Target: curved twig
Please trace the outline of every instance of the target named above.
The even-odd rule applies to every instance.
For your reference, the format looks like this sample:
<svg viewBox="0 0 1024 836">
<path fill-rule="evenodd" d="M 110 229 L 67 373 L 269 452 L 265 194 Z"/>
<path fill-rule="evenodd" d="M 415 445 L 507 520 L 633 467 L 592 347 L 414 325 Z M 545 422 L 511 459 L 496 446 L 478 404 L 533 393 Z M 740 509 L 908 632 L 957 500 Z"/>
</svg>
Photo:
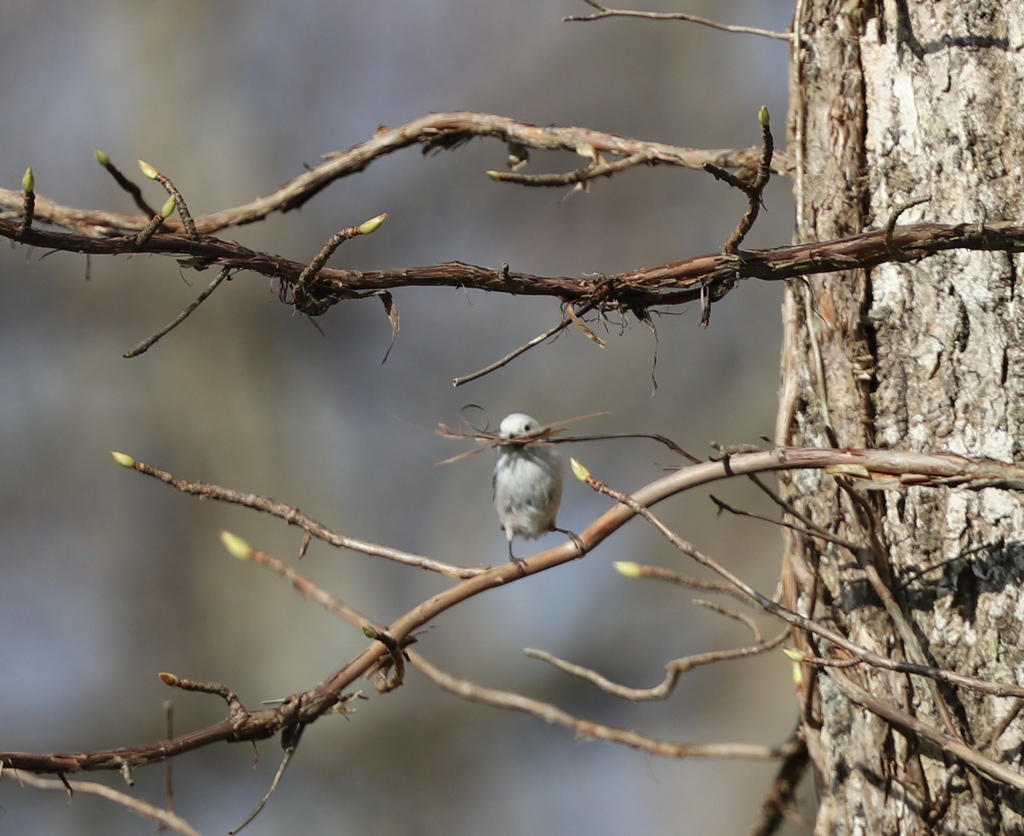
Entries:
<svg viewBox="0 0 1024 836">
<path fill-rule="evenodd" d="M 666 666 L 666 675 L 661 683 L 650 688 L 633 688 L 616 683 L 593 670 L 561 659 L 545 651 L 527 648 L 523 652 L 528 656 L 548 663 L 562 672 L 589 682 L 601 690 L 618 697 L 632 701 L 663 700 L 673 693 L 680 676 L 700 666 L 757 655 L 779 646 L 790 634 L 789 626 L 774 638 L 749 646 L 696 654 L 671 661 Z"/>
<path fill-rule="evenodd" d="M 643 150 L 622 159 L 609 163 L 596 163 L 591 166 L 563 173 L 541 174 L 525 174 L 516 172 L 488 171 L 488 176 L 498 182 L 507 182 L 530 187 L 557 187 L 582 183 L 601 177 L 607 177 L 637 165 L 653 163 L 653 156 L 649 151 Z"/>
<path fill-rule="evenodd" d="M 202 834 L 173 812 L 159 808 L 140 799 L 114 789 L 98 782 L 90 781 L 44 778 L 25 770 L 7 769 L 0 772 L 0 779 L 15 780 L 34 789 L 63 792 L 71 791 L 94 795 L 114 802 L 140 815 L 155 821 L 162 827 L 186 836 L 202 836 Z"/>
<path fill-rule="evenodd" d="M 441 688 L 465 699 L 497 707 L 525 712 L 554 725 L 558 725 L 573 731 L 577 739 L 598 739 L 637 748 L 655 755 L 677 758 L 708 757 L 753 760 L 771 760 L 788 756 L 798 744 L 792 739 L 782 744 L 771 746 L 729 743 L 707 744 L 679 743 L 653 738 L 630 729 L 613 727 L 576 717 L 551 704 L 513 692 L 489 688 L 454 677 L 431 664 L 421 654 L 409 653 L 412 664 Z"/>
<path fill-rule="evenodd" d="M 336 180 L 363 170 L 375 160 L 413 145 L 420 145 L 425 152 L 456 147 L 475 137 L 490 137 L 529 148 L 576 153 L 601 154 L 628 157 L 643 153 L 650 156 L 653 163 L 699 169 L 707 161 L 725 167 L 754 168 L 758 159 L 759 149 L 695 149 L 633 139 L 590 129 L 570 126 L 539 126 L 496 115 L 471 112 L 441 112 L 427 115 L 394 129 L 381 128 L 369 139 L 345 150 L 324 155 L 324 160 L 271 193 L 248 203 L 194 219 L 196 231 L 211 234 L 226 228 L 259 221 L 276 212 L 287 212 L 298 208 Z M 70 229 L 85 237 L 104 237 L 143 230 L 152 216 L 77 209 L 65 206 L 39 196 L 35 208 L 35 220 Z M 22 213 L 23 192 L 0 189 L 0 209 Z M 791 166 L 785 155 L 778 155 L 776 173 L 786 174 Z M 168 220 L 168 227 L 176 232 L 186 230 L 179 220 Z"/>
<path fill-rule="evenodd" d="M 791 32 L 783 32 L 739 25 L 726 24 L 685 13 L 666 13 L 636 10 L 609 9 L 592 0 L 582 0 L 599 11 L 595 14 L 569 16 L 562 19 L 566 22 L 587 22 L 612 17 L 630 17 L 654 20 L 678 20 L 694 23 L 727 32 L 741 34 L 751 34 L 778 40 L 795 41 L 796 35 Z"/>
<path fill-rule="evenodd" d="M 330 545 L 384 558 L 455 578 L 469 578 L 480 574 L 486 570 L 451 565 L 419 555 L 337 534 L 298 509 L 259 495 L 227 489 L 212 484 L 181 479 L 167 472 L 123 454 L 115 454 L 115 459 L 120 464 L 157 479 L 184 493 L 239 505 L 272 515 L 300 528 L 308 534 Z"/>
</svg>

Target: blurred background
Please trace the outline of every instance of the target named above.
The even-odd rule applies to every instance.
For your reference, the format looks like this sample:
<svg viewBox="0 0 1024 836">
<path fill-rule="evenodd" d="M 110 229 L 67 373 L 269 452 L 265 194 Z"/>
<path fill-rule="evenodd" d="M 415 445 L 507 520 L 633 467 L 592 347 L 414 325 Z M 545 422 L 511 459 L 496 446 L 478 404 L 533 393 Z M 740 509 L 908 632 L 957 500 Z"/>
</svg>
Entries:
<svg viewBox="0 0 1024 836">
<path fill-rule="evenodd" d="M 340 533 L 472 566 L 502 563 L 507 549 L 490 501 L 491 454 L 437 466 L 468 447 L 432 434 L 438 421 L 455 423 L 464 404 L 480 404 L 493 424 L 510 411 L 527 411 L 545 423 L 595 412 L 611 413 L 573 426 L 578 433 L 657 432 L 703 457 L 709 441 L 746 444 L 772 434 L 778 387 L 781 286 L 747 282 L 713 309 L 710 329 L 701 329 L 696 305 L 656 316 L 657 339 L 643 323 L 611 324 L 603 350 L 573 329 L 477 382 L 454 390 L 450 380 L 492 362 L 559 321 L 559 303 L 445 289 L 396 291 L 402 330 L 386 364 L 390 326 L 378 300 L 339 304 L 314 326 L 279 303 L 265 278 L 243 273 L 221 287 L 187 322 L 136 360 L 121 355 L 175 316 L 214 278 L 151 256 L 98 259 L 5 246 L 0 254 L 0 750 L 77 751 L 159 740 L 162 703 L 172 699 L 179 733 L 223 719 L 222 701 L 163 687 L 157 671 L 229 684 L 249 707 L 313 686 L 366 647 L 364 636 L 303 599 L 268 571 L 230 559 L 217 539 L 222 528 L 290 561 L 300 546 L 297 531 L 248 510 L 200 501 L 112 463 L 117 449 L 177 474 L 294 504 Z M 97 147 L 133 177 L 139 157 L 171 176 L 197 216 L 265 195 L 320 158 L 434 110 L 478 110 L 538 124 L 572 124 L 676 145 L 721 148 L 758 144 L 757 107 L 768 105 L 783 147 L 787 60 L 785 43 L 680 23 L 622 19 L 564 24 L 563 16 L 593 11 L 579 0 L 385 2 L 366 0 L 164 0 L 4 0 L 0 30 L 1 185 L 16 190 L 26 166 L 34 166 L 38 193 L 73 206 L 134 212 L 129 199 L 93 160 Z M 246 832 L 269 835 L 297 825 L 307 834 L 736 833 L 754 821 L 775 764 L 668 760 L 608 744 L 579 741 L 535 718 L 461 702 L 412 672 L 398 692 L 365 700 L 352 718 L 324 718 L 311 727 L 274 798 Z M 523 647 L 540 647 L 631 686 L 653 686 L 674 657 L 748 642 L 741 626 L 691 604 L 691 591 L 619 577 L 611 563 L 626 559 L 694 571 L 666 542 L 635 520 L 585 559 L 476 598 L 439 619 L 420 637 L 420 652 L 456 676 L 546 699 L 577 715 L 677 741 L 778 743 L 789 735 L 795 719 L 789 666 L 782 654 L 694 671 L 662 704 L 623 704 L 522 655 Z M 744 198 L 696 171 L 645 168 L 595 183 L 588 195 L 494 184 L 483 173 L 506 163 L 503 144 L 479 140 L 427 158 L 411 148 L 331 187 L 297 211 L 225 233 L 248 246 L 308 261 L 335 231 L 387 211 L 390 219 L 376 234 L 343 245 L 330 264 L 354 269 L 391 268 L 454 260 L 549 275 L 612 273 L 719 250 L 744 209 Z M 180 758 L 174 766 L 178 811 L 204 834 L 239 825 L 266 790 L 280 759 L 277 740 L 258 747 L 221 745 Z M 386 624 L 451 581 L 315 543 L 300 565 L 316 582 L 375 620 Z M 717 514 L 705 491 L 677 497 L 657 509 L 679 532 L 770 595 L 779 571 L 780 538 L 773 526 Z M 7 834 L 146 834 L 154 824 L 99 799 L 30 790 L 0 783 L 0 832 Z M 678 461 L 653 441 L 623 440 L 573 445 L 571 453 L 614 487 L 635 490 Z M 643 7 L 780 30 L 789 24 L 791 0 L 649 2 Z M 793 229 L 788 184 L 775 178 L 748 246 L 784 246 Z M 559 524 L 580 531 L 610 503 L 569 478 Z M 730 503 L 772 514 L 764 499 L 739 482 L 713 489 Z M 132 794 L 162 803 L 163 768 L 138 770 Z M 577 168 L 583 158 L 533 153 L 529 173 Z M 147 182 L 150 203 L 162 204 L 163 190 Z M 90 776 L 124 789 L 119 775 Z"/>
</svg>

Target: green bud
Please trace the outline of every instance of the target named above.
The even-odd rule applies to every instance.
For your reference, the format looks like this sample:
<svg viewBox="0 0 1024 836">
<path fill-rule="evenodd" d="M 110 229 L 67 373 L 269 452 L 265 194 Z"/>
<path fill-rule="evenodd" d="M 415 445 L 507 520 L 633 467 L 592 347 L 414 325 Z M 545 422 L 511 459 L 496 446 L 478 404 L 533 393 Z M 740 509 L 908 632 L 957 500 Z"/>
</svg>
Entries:
<svg viewBox="0 0 1024 836">
<path fill-rule="evenodd" d="M 126 454 L 120 452 L 112 451 L 111 454 L 117 464 L 127 468 L 134 468 L 136 464 L 136 460 L 132 457 Z"/>
<path fill-rule="evenodd" d="M 383 213 L 365 222 L 358 227 L 358 232 L 361 234 L 369 234 L 374 232 L 384 223 L 388 216 L 387 213 Z"/>
<path fill-rule="evenodd" d="M 103 151 L 100 149 L 95 149 L 94 153 L 96 158 L 97 162 L 103 166 L 108 166 L 110 162 L 109 156 Z"/>
<path fill-rule="evenodd" d="M 640 565 L 634 562 L 624 561 L 619 561 L 612 564 L 619 573 L 628 578 L 637 578 L 641 577 L 642 571 Z"/>
<path fill-rule="evenodd" d="M 229 552 L 233 556 L 241 560 L 246 560 L 251 557 L 253 550 L 248 543 L 238 536 L 226 531 L 222 531 L 220 535 L 220 539 Z"/>
<path fill-rule="evenodd" d="M 575 477 L 581 481 L 586 482 L 591 476 L 590 471 L 576 459 L 571 457 L 570 460 L 571 469 Z"/>
<path fill-rule="evenodd" d="M 766 106 L 762 106 L 759 110 L 758 114 L 758 118 L 760 123 L 763 127 L 768 127 L 770 123 L 770 118 L 768 109 Z"/>
<path fill-rule="evenodd" d="M 34 191 L 34 187 L 35 183 L 33 169 L 28 167 L 23 177 L 22 183 L 23 191 L 27 193 Z"/>
<path fill-rule="evenodd" d="M 150 179 L 154 180 L 158 177 L 159 173 L 156 169 L 147 163 L 138 159 L 138 163 L 143 175 Z"/>
<path fill-rule="evenodd" d="M 170 196 L 163 205 L 160 211 L 160 215 L 164 218 L 169 218 L 171 214 L 175 211 L 176 203 L 174 196 Z"/>
</svg>

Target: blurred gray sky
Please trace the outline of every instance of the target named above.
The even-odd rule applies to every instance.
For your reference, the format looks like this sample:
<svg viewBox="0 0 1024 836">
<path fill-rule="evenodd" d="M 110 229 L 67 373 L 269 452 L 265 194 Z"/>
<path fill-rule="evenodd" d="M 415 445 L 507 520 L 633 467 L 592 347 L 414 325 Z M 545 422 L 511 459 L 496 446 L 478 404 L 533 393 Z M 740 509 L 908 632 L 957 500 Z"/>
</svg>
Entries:
<svg viewBox="0 0 1024 836">
<path fill-rule="evenodd" d="M 155 257 L 93 259 L 4 247 L 0 249 L 0 666 L 0 749 L 46 751 L 128 745 L 159 737 L 161 701 L 173 698 L 180 732 L 222 719 L 216 699 L 168 691 L 157 671 L 228 683 L 249 706 L 314 685 L 366 645 L 362 635 L 303 601 L 275 577 L 227 558 L 216 536 L 224 527 L 285 558 L 298 550 L 297 533 L 251 512 L 199 502 L 112 464 L 108 450 L 121 450 L 179 475 L 276 497 L 351 535 L 469 565 L 494 565 L 506 549 L 490 504 L 490 456 L 436 466 L 464 448 L 431 434 L 437 421 L 455 422 L 464 403 L 481 404 L 493 421 L 521 409 L 546 422 L 603 410 L 613 414 L 576 426 L 582 432 L 660 432 L 702 455 L 708 441 L 749 442 L 772 432 L 778 376 L 780 287 L 749 283 L 716 307 L 707 331 L 692 306 L 658 319 L 657 394 L 652 397 L 653 334 L 642 324 L 611 330 L 604 350 L 573 332 L 456 391 L 450 381 L 500 357 L 558 320 L 558 303 L 438 289 L 395 292 L 403 329 L 387 363 L 390 328 L 377 300 L 334 307 L 315 328 L 278 302 L 264 278 L 241 273 L 148 354 L 128 361 L 120 355 L 177 314 L 211 279 Z M 787 56 L 783 43 L 677 23 L 622 20 L 569 24 L 560 19 L 589 9 L 569 0 L 391 2 L 306 0 L 141 3 L 118 0 L 6 0 L 0 13 L 0 104 L 4 117 L 0 183 L 14 189 L 30 164 L 40 193 L 71 205 L 132 211 L 128 199 L 92 159 L 99 147 L 129 174 L 142 157 L 172 178 L 199 215 L 268 193 L 325 154 L 432 111 L 481 110 L 540 124 L 570 124 L 693 147 L 737 147 L 758 142 L 757 107 L 768 104 L 783 146 Z M 773 766 L 665 761 L 605 744 L 580 744 L 538 720 L 462 703 L 413 674 L 399 692 L 365 702 L 351 721 L 323 719 L 310 729 L 278 792 L 247 833 L 274 833 L 298 825 L 308 834 L 734 833 L 752 820 Z M 700 173 L 661 169 L 628 172 L 581 195 L 495 184 L 482 173 L 505 163 L 504 146 L 480 141 L 427 159 L 411 148 L 335 185 L 295 213 L 229 232 L 227 237 L 299 260 L 311 258 L 333 232 L 386 211 L 390 220 L 376 235 L 345 244 L 331 264 L 356 268 L 405 266 L 455 260 L 547 274 L 610 273 L 717 250 L 743 211 L 743 199 Z M 664 543 L 635 521 L 584 560 L 479 598 L 440 619 L 420 640 L 423 653 L 458 676 L 551 699 L 573 713 L 677 740 L 777 742 L 790 732 L 793 710 L 783 657 L 694 672 L 665 705 L 622 705 L 521 656 L 522 647 L 542 647 L 633 685 L 654 685 L 671 657 L 746 642 L 737 626 L 689 604 L 692 594 L 619 578 L 611 562 L 629 558 L 690 570 Z M 254 770 L 249 747 L 223 747 L 181 759 L 176 770 L 179 811 L 206 834 L 238 825 L 265 790 L 279 758 L 272 741 Z M 446 584 L 434 576 L 314 545 L 301 568 L 338 596 L 385 624 Z M 685 495 L 659 510 L 678 530 L 770 593 L 778 572 L 779 536 L 768 526 L 716 517 L 706 496 Z M 44 795 L 3 782 L 0 833 L 149 834 L 151 824 L 94 799 Z M 605 481 L 629 490 L 656 478 L 672 457 L 653 443 L 625 441 L 577 445 L 571 451 Z M 645 4 L 779 30 L 789 24 L 789 0 L 690 2 Z M 787 184 L 773 181 L 750 247 L 788 243 L 792 226 Z M 609 503 L 576 483 L 567 486 L 560 524 L 579 531 Z M 160 803 L 162 771 L 137 773 L 135 793 Z M 576 168 L 579 158 L 533 155 L 532 171 Z M 743 485 L 722 485 L 715 492 L 748 507 L 764 507 Z"/>
</svg>

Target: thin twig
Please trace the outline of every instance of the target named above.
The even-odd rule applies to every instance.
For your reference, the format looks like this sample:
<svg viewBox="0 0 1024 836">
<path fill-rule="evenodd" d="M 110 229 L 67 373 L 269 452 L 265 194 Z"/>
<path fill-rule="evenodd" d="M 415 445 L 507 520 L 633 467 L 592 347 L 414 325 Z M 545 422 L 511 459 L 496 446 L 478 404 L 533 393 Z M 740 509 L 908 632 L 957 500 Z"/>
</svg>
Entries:
<svg viewBox="0 0 1024 836">
<path fill-rule="evenodd" d="M 203 292 L 172 321 L 136 346 L 122 355 L 125 358 L 134 358 L 144 353 L 164 336 L 179 325 L 225 280 L 230 278 L 231 272 L 227 266 L 220 270 L 217 276 Z"/>
<path fill-rule="evenodd" d="M 704 599 L 694 599 L 692 603 L 744 624 L 751 632 L 754 640 L 759 646 L 765 643 L 763 632 L 751 616 L 745 613 L 730 608 L 718 602 Z M 787 628 L 786 635 L 789 632 Z"/>
<path fill-rule="evenodd" d="M 624 564 L 630 566 L 630 576 L 647 578 L 665 581 L 689 588 L 726 594 L 740 601 L 748 602 L 749 598 L 739 591 L 731 584 L 710 580 L 698 579 L 667 568 L 657 566 L 634 564 Z"/>
<path fill-rule="evenodd" d="M 557 436 L 565 431 L 565 425 L 576 422 L 610 414 L 606 412 L 600 412 L 559 420 L 511 437 L 504 436 L 495 431 L 476 429 L 463 417 L 463 429 L 458 429 L 440 421 L 435 434 L 444 438 L 475 441 L 480 447 L 439 462 L 439 464 L 449 464 L 488 449 L 492 449 L 502 446 L 515 446 L 519 447 L 544 446 L 562 441 Z"/>
<path fill-rule="evenodd" d="M 390 666 L 382 660 L 371 673 L 379 674 L 375 687 L 379 693 L 386 693 L 395 689 L 402 684 L 404 676 L 404 648 L 416 640 L 414 636 L 407 635 L 400 643 L 388 634 L 385 627 L 376 623 L 352 607 L 344 603 L 302 574 L 273 555 L 253 548 L 229 532 L 222 532 L 221 538 L 231 553 L 240 559 L 251 561 L 273 571 L 290 583 L 303 596 L 317 603 L 333 615 L 359 628 L 367 637 L 380 642 L 390 655 Z M 389 676 L 388 669 L 393 669 L 393 674 Z"/>
<path fill-rule="evenodd" d="M 748 208 L 734 231 L 723 247 L 723 253 L 730 255 L 737 255 L 741 244 L 756 220 L 763 202 L 763 192 L 769 181 L 771 172 L 771 162 L 774 151 L 774 141 L 770 128 L 770 120 L 767 108 L 762 107 L 759 113 L 759 119 L 762 131 L 762 152 L 760 162 L 753 180 L 749 182 L 740 181 L 736 178 L 710 164 L 706 164 L 705 168 L 721 179 L 726 179 L 733 185 L 746 193 L 748 198 Z"/>
<path fill-rule="evenodd" d="M 405 659 L 403 645 L 392 637 L 385 631 L 368 626 L 364 628 L 364 633 L 367 637 L 381 642 L 389 652 L 390 664 L 381 664 L 378 669 L 378 675 L 376 686 L 378 693 L 387 693 L 396 689 L 403 683 L 405 672 Z"/>
<path fill-rule="evenodd" d="M 300 274 L 295 284 L 304 285 L 321 270 L 334 252 L 347 240 L 376 231 L 387 218 L 387 214 L 385 213 L 361 224 L 343 229 L 331 236 L 319 252 Z"/>
<path fill-rule="evenodd" d="M 795 37 L 794 33 L 769 30 L 739 25 L 725 24 L 685 13 L 663 13 L 647 11 L 610 9 L 591 0 L 582 0 L 599 11 L 595 14 L 570 16 L 563 18 L 563 22 L 588 22 L 610 17 L 630 17 L 654 20 L 678 20 L 694 23 L 727 32 L 741 34 L 751 34 L 778 40 L 793 41 Z"/>
<path fill-rule="evenodd" d="M 156 210 L 149 205 L 143 195 L 140 187 L 121 172 L 112 162 L 106 153 L 97 148 L 95 155 L 97 160 L 114 179 L 116 183 L 132 197 L 133 201 L 146 217 L 151 217 L 156 214 Z"/>
<path fill-rule="evenodd" d="M 290 734 L 288 742 L 284 748 L 284 754 L 277 770 L 268 789 L 254 809 L 244 821 L 236 827 L 228 831 L 229 836 L 233 836 L 239 832 L 255 819 L 265 806 L 276 789 L 287 767 L 291 761 L 305 728 L 304 724 L 298 724 Z"/>
<path fill-rule="evenodd" d="M 202 834 L 173 812 L 161 809 L 142 800 L 97 782 L 76 780 L 43 778 L 25 770 L 5 769 L 0 774 L 0 779 L 10 779 L 35 789 L 50 791 L 67 792 L 69 788 L 74 791 L 98 796 L 114 802 L 137 814 L 155 821 L 162 827 L 169 829 L 184 836 L 202 836 Z"/>
<path fill-rule="evenodd" d="M 493 170 L 486 173 L 492 180 L 517 184 L 532 187 L 557 187 L 582 183 L 600 177 L 607 177 L 641 164 L 650 164 L 653 160 L 653 155 L 648 151 L 642 150 L 623 159 L 612 162 L 600 163 L 565 173 L 529 174 Z"/>
<path fill-rule="evenodd" d="M 250 548 L 245 554 L 243 558 L 271 570 L 288 582 L 303 596 L 317 603 L 333 615 L 355 626 L 365 632 L 368 627 L 376 632 L 384 632 L 385 628 L 377 624 L 314 583 L 304 575 L 275 556 L 260 550 Z"/>
<path fill-rule="evenodd" d="M 545 332 L 537 336 L 498 360 L 470 374 L 454 378 L 452 382 L 454 388 L 480 378 L 506 365 L 530 349 L 542 343 L 562 331 L 573 321 L 566 316 L 562 321 Z"/>
<path fill-rule="evenodd" d="M 893 244 L 892 237 L 899 218 L 903 213 L 909 209 L 931 201 L 931 197 L 925 197 L 900 205 L 892 212 L 886 225 L 886 243 L 887 249 L 895 262 L 908 262 L 914 259 L 914 254 L 907 252 L 900 252 Z"/>
<path fill-rule="evenodd" d="M 185 234 L 192 238 L 197 238 L 198 234 L 195 223 L 180 192 L 171 180 L 165 175 L 147 163 L 140 160 L 139 164 L 145 176 L 156 181 L 161 184 L 175 203 Z"/>
<path fill-rule="evenodd" d="M 124 461 L 117 459 L 119 463 L 146 475 L 156 478 L 181 492 L 209 499 L 241 505 L 279 518 L 291 525 L 295 525 L 312 536 L 334 546 L 384 558 L 456 578 L 471 578 L 487 570 L 454 566 L 419 555 L 337 534 L 298 509 L 265 497 L 224 488 L 206 483 L 180 479 L 167 472 L 125 455 Z"/>
<path fill-rule="evenodd" d="M 843 539 L 839 538 L 816 523 L 806 514 L 784 499 L 775 491 L 768 486 L 755 474 L 749 474 L 748 479 L 752 482 L 776 504 L 781 508 L 784 513 L 792 516 L 799 520 L 805 528 L 811 535 L 827 541 L 832 542 L 852 548 L 853 544 Z"/>
<path fill-rule="evenodd" d="M 666 675 L 662 682 L 650 688 L 633 688 L 616 683 L 593 670 L 561 659 L 545 651 L 529 648 L 523 651 L 527 656 L 546 662 L 564 673 L 585 680 L 605 692 L 629 701 L 642 701 L 663 700 L 673 693 L 680 676 L 698 667 L 757 655 L 779 646 L 789 635 L 789 627 L 768 641 L 760 641 L 755 645 L 718 651 L 711 651 L 673 660 L 666 664 Z"/>
<path fill-rule="evenodd" d="M 571 436 L 557 437 L 563 430 L 554 428 L 567 423 L 607 415 L 611 413 L 595 413 L 563 420 L 536 429 L 512 439 L 506 438 L 496 433 L 477 429 L 471 426 L 467 429 L 459 429 L 440 421 L 435 434 L 441 437 L 458 440 L 472 440 L 484 446 L 443 460 L 440 464 L 449 464 L 485 450 L 512 443 L 517 443 L 523 446 L 572 443 L 617 439 L 650 439 L 662 444 L 677 454 L 693 463 L 699 463 L 701 460 L 691 455 L 669 438 L 663 435 L 654 433 L 614 433 L 585 436 Z"/>
<path fill-rule="evenodd" d="M 142 248 L 147 245 L 161 226 L 166 222 L 167 217 L 162 210 L 152 217 L 145 228 L 132 238 L 133 245 L 137 248 Z"/>
<path fill-rule="evenodd" d="M 421 654 L 410 652 L 410 659 L 413 665 L 442 689 L 468 700 L 507 709 L 521 711 L 535 716 L 551 724 L 561 726 L 573 732 L 577 740 L 597 739 L 637 748 L 655 755 L 676 758 L 707 757 L 754 760 L 771 760 L 787 756 L 797 746 L 791 741 L 775 746 L 725 743 L 711 744 L 676 743 L 647 736 L 633 730 L 613 727 L 578 718 L 548 703 L 516 693 L 489 688 L 454 677 L 431 664 Z"/>
<path fill-rule="evenodd" d="M 232 717 L 239 717 L 248 714 L 236 693 L 223 684 L 215 682 L 203 682 L 186 679 L 170 673 L 163 672 L 158 675 L 165 685 L 178 688 L 182 690 L 209 694 L 220 696 L 228 705 Z"/>
<path fill-rule="evenodd" d="M 175 799 L 173 773 L 173 759 L 168 759 L 165 764 L 165 807 L 170 813 L 175 813 Z M 173 739 L 174 735 L 173 714 L 173 704 L 169 699 L 163 703 L 164 721 L 164 737 L 168 740 Z"/>
<path fill-rule="evenodd" d="M 768 791 L 764 796 L 761 803 L 761 817 L 748 836 L 772 836 L 777 833 L 795 797 L 796 791 L 810 764 L 810 758 L 806 743 L 796 732 L 793 738 L 799 745 L 788 756 L 784 758 Z"/>
<path fill-rule="evenodd" d="M 1024 707 L 1024 699 L 1014 699 L 1009 709 L 1003 717 L 978 744 L 980 749 L 984 750 L 993 745 L 1019 715 Z"/>
<path fill-rule="evenodd" d="M 839 545 L 851 545 L 847 540 L 831 534 L 818 527 L 810 528 L 785 521 L 775 519 L 736 508 L 712 494 L 708 497 L 718 509 L 737 516 L 745 517 L 763 522 L 783 528 L 787 528 L 811 538 L 815 538 Z"/>
<path fill-rule="evenodd" d="M 849 699 L 885 720 L 892 726 L 925 739 L 938 746 L 941 750 L 954 756 L 982 774 L 1020 790 L 1024 790 L 1024 776 L 1007 766 L 988 758 L 962 741 L 942 732 L 888 703 L 875 697 L 846 676 L 834 670 L 828 674 L 841 692 Z"/>
</svg>

